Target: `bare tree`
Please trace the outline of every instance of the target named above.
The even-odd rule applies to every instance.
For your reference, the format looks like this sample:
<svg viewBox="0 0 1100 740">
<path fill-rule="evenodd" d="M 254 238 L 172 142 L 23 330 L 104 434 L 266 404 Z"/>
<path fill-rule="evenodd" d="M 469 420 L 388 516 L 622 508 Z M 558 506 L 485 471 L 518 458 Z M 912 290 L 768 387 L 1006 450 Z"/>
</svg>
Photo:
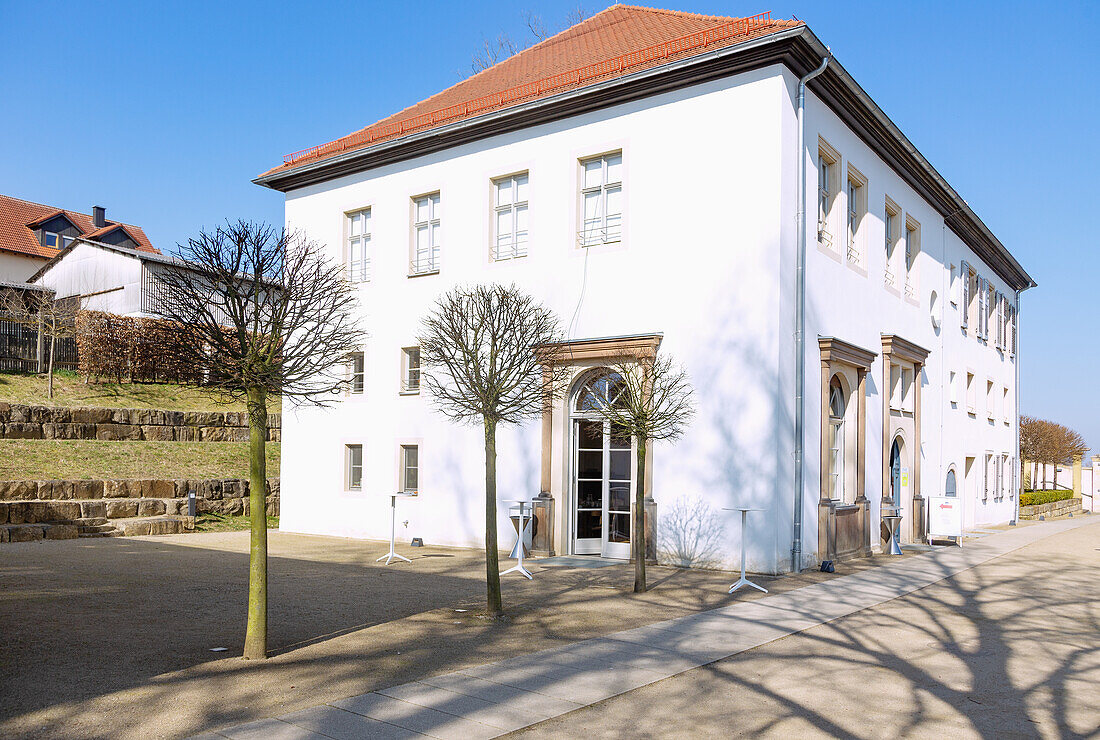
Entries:
<svg viewBox="0 0 1100 740">
<path fill-rule="evenodd" d="M 1020 416 L 1020 456 L 1023 461 L 1054 465 L 1065 465 L 1073 463 L 1075 459 L 1084 455 L 1090 450 L 1089 446 L 1079 433 L 1061 424 L 1051 421 L 1028 416 Z"/>
<path fill-rule="evenodd" d="M 492 41 L 483 37 L 483 46 L 472 57 L 471 68 L 474 73 L 487 69 L 536 43 L 543 41 L 564 29 L 583 21 L 590 15 L 579 5 L 566 13 L 562 23 L 555 28 L 548 27 L 539 15 L 529 10 L 523 12 L 523 22 L 530 36 L 525 42 L 516 43 L 507 33 L 502 32 Z"/>
<path fill-rule="evenodd" d="M 647 549 L 644 514 L 645 467 L 649 441 L 678 439 L 694 414 L 693 391 L 686 372 L 665 354 L 645 358 L 623 353 L 613 365 L 619 376 L 617 389 L 609 389 L 606 402 L 598 403 L 594 410 L 611 425 L 613 430 L 617 428 L 635 439 L 637 450 L 636 485 L 632 535 L 635 569 L 634 592 L 641 593 L 646 591 L 645 557 Z"/>
<path fill-rule="evenodd" d="M 440 411 L 449 418 L 466 423 L 481 423 L 484 434 L 485 466 L 485 498 L 487 610 L 496 617 L 502 611 L 497 544 L 496 433 L 499 424 L 516 424 L 542 415 L 561 394 L 565 369 L 560 357 L 560 320 L 548 309 L 514 286 L 479 285 L 455 288 L 438 299 L 432 311 L 423 320 L 419 343 L 424 383 Z"/>
<path fill-rule="evenodd" d="M 348 353 L 361 345 L 364 337 L 356 318 L 357 299 L 340 266 L 328 258 L 321 247 L 298 234 L 260 224 L 241 221 L 198 234 L 181 252 L 181 265 L 157 273 L 160 289 L 157 313 L 182 325 L 177 350 L 187 362 L 204 369 L 202 383 L 230 398 L 245 400 L 249 419 L 249 468 L 251 536 L 248 614 L 244 659 L 266 658 L 267 617 L 266 446 L 269 396 L 280 396 L 313 405 L 329 405 L 351 380 L 344 370 Z"/>
<path fill-rule="evenodd" d="M 53 399 L 54 364 L 58 339 L 73 337 L 75 329 L 74 323 L 80 304 L 79 297 L 56 300 L 52 291 L 12 288 L 2 288 L 0 292 L 0 318 L 35 330 L 39 338 L 39 347 L 43 340 L 48 341 L 46 356 L 47 398 Z"/>
</svg>

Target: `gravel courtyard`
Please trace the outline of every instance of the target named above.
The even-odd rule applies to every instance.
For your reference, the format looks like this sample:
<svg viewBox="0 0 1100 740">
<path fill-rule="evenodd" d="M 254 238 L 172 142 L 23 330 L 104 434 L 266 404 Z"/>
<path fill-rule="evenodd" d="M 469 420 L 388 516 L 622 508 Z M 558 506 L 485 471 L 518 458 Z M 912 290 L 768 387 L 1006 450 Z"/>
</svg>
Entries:
<svg viewBox="0 0 1100 740">
<path fill-rule="evenodd" d="M 433 675 L 761 596 L 747 588 L 730 597 L 725 590 L 736 575 L 712 571 L 651 568 L 649 594 L 631 594 L 632 570 L 627 564 L 596 568 L 532 564 L 534 582 L 508 575 L 503 582 L 507 621 L 495 624 L 483 618 L 484 566 L 478 551 L 436 548 L 402 548 L 414 562 L 385 567 L 374 562 L 388 544 L 272 532 L 270 542 L 270 660 L 259 664 L 241 661 L 247 586 L 247 532 L 11 544 L 0 549 L 0 626 L 4 639 L 0 688 L 0 737 L 184 737 L 204 729 L 239 723 Z M 794 577 L 758 579 L 775 593 L 875 566 L 871 560 L 841 567 L 835 576 L 813 572 Z"/>
</svg>

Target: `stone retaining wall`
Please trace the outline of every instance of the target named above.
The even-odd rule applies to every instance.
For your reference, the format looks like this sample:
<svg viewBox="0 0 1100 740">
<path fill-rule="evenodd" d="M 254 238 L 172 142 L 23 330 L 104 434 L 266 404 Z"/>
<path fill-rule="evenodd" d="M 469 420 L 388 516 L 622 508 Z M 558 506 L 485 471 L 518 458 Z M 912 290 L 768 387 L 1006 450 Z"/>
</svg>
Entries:
<svg viewBox="0 0 1100 740">
<path fill-rule="evenodd" d="M 1019 507 L 1019 516 L 1021 520 L 1031 520 L 1036 519 L 1041 515 L 1045 517 L 1055 517 L 1082 512 L 1082 500 L 1078 498 L 1071 498 L 1053 502 Z"/>
<path fill-rule="evenodd" d="M 0 402 L 0 439 L 59 439 L 63 440 L 86 439 L 111 440 L 248 442 L 248 420 L 246 412 L 208 412 L 143 409 L 121 409 L 86 407 L 58 407 L 32 406 Z M 268 441 L 281 440 L 281 415 L 271 413 L 268 420 Z"/>
<path fill-rule="evenodd" d="M 249 511 L 249 481 L 236 479 L 181 480 L 86 480 L 0 481 L 0 542 L 74 538 L 78 536 L 152 534 L 186 530 L 171 519 L 188 515 L 188 494 L 195 491 L 197 514 L 214 513 L 233 516 L 246 515 Z M 269 479 L 265 496 L 266 513 L 271 516 L 279 515 L 279 478 Z"/>
</svg>

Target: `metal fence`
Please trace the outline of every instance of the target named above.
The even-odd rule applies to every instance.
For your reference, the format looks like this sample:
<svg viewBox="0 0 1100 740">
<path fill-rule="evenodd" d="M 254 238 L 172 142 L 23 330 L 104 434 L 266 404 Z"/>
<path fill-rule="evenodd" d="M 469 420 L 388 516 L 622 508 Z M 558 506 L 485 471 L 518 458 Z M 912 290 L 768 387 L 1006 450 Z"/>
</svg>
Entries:
<svg viewBox="0 0 1100 740">
<path fill-rule="evenodd" d="M 48 366 L 50 341 L 49 337 L 39 332 L 36 326 L 0 319 L 0 371 L 33 372 L 44 372 Z M 71 336 L 55 339 L 54 368 L 78 369 L 78 353 L 76 341 Z"/>
</svg>

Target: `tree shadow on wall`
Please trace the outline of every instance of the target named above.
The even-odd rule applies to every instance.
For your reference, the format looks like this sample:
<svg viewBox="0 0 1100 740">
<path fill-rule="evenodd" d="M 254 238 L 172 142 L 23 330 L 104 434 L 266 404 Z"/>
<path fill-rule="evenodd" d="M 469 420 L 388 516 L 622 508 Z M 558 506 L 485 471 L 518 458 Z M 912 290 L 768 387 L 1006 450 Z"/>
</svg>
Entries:
<svg viewBox="0 0 1100 740">
<path fill-rule="evenodd" d="M 684 497 L 677 498 L 669 507 L 662 507 L 658 519 L 658 558 L 661 563 L 683 567 L 708 568 L 717 568 L 721 565 L 724 528 L 722 519 L 713 507 L 697 497 Z"/>
</svg>

